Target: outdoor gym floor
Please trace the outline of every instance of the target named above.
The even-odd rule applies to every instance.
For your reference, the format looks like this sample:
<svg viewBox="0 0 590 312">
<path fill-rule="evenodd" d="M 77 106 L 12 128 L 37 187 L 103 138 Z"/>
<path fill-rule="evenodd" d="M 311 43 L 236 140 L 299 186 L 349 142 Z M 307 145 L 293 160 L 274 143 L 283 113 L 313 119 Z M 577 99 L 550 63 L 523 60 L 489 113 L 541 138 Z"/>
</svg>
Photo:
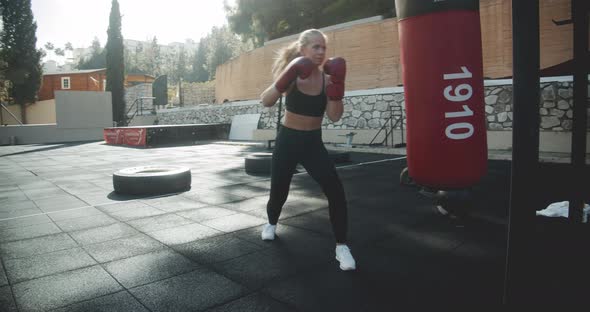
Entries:
<svg viewBox="0 0 590 312">
<path fill-rule="evenodd" d="M 351 153 L 351 162 L 342 164 L 338 171 L 346 190 L 349 213 L 349 245 L 357 261 L 357 271 L 341 272 L 334 257 L 334 243 L 328 216 L 327 201 L 313 180 L 304 172 L 295 176 L 277 231 L 278 238 L 272 242 L 261 242 L 259 229 L 266 221 L 266 203 L 269 187 L 269 176 L 248 176 L 244 170 L 244 156 L 250 153 L 264 151 L 262 147 L 211 143 L 197 145 L 140 149 L 94 143 L 0 146 L 0 311 L 9 311 L 245 311 L 405 311 L 409 308 L 456 306 L 491 307 L 502 304 L 510 169 L 510 161 L 490 160 L 489 173 L 475 189 L 474 217 L 463 223 L 435 214 L 433 203 L 415 188 L 399 185 L 399 174 L 406 164 L 403 155 Z M 112 172 L 122 168 L 155 164 L 171 164 L 192 168 L 192 189 L 184 193 L 150 198 L 126 197 L 113 193 Z"/>
</svg>

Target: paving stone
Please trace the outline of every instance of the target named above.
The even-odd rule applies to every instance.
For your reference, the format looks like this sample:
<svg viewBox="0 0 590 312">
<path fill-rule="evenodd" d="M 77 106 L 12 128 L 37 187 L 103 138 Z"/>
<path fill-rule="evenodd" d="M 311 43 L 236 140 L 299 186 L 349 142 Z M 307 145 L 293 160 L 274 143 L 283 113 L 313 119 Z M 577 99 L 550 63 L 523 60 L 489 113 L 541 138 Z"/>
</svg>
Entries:
<svg viewBox="0 0 590 312">
<path fill-rule="evenodd" d="M 125 237 L 132 236 L 139 234 L 139 232 L 130 226 L 126 224 L 122 223 L 116 223 L 107 226 L 72 232 L 70 233 L 71 237 L 75 240 L 81 245 L 87 245 L 111 240 Z"/>
<path fill-rule="evenodd" d="M 5 287 L 0 287 L 0 309 L 4 312 L 17 312 L 18 310 L 15 303 L 12 293 L 11 288 L 8 286 L 3 286 Z"/>
<path fill-rule="evenodd" d="M 90 311 L 97 312 L 146 312 L 150 311 L 144 307 L 126 291 L 122 291 L 117 293 L 101 297 L 87 301 L 70 305 L 66 307 L 52 310 L 54 312 L 86 312 Z"/>
<path fill-rule="evenodd" d="M 6 271 L 11 282 L 13 284 L 26 280 L 33 279 L 44 276 L 67 271 L 97 264 L 89 255 L 80 248 L 74 248 L 45 254 L 15 259 L 9 259 L 5 261 Z"/>
<path fill-rule="evenodd" d="M 127 222 L 131 226 L 140 231 L 146 233 L 184 225 L 191 223 L 193 223 L 193 221 L 182 217 L 176 214 L 171 213 L 145 218 L 132 220 Z"/>
<path fill-rule="evenodd" d="M 101 243 L 89 245 L 83 247 L 92 257 L 101 263 L 108 262 L 154 251 L 165 247 L 162 244 L 155 240 L 143 234 L 142 234 L 131 237 L 118 239 Z"/>
<path fill-rule="evenodd" d="M 118 221 L 105 214 L 99 214 L 97 215 L 77 218 L 60 220 L 55 222 L 62 230 L 66 232 L 70 232 L 99 227 L 117 223 Z"/>
<path fill-rule="evenodd" d="M 62 232 L 55 224 L 51 223 L 43 223 L 45 224 L 40 224 L 18 228 L 0 229 L 0 242 L 6 242 L 32 238 L 54 234 Z"/>
<path fill-rule="evenodd" d="M 209 271 L 195 271 L 186 274 L 135 288 L 129 290 L 133 295 L 150 309 L 154 311 L 190 311 L 203 310 L 216 305 L 236 299 L 244 293 L 245 289 L 240 285 L 216 273 Z"/>
<path fill-rule="evenodd" d="M 231 215 L 218 218 L 201 222 L 202 224 L 215 229 L 226 232 L 232 232 L 243 229 L 260 225 L 267 223 L 267 219 L 260 218 L 241 213 L 237 213 Z"/>
<path fill-rule="evenodd" d="M 147 234 L 163 243 L 167 245 L 175 245 L 187 243 L 193 241 L 200 239 L 217 235 L 223 233 L 214 229 L 196 223 L 194 224 L 189 224 L 172 228 L 147 233 Z"/>
<path fill-rule="evenodd" d="M 246 311 L 269 312 L 281 312 L 298 311 L 295 308 L 288 305 L 280 302 L 266 295 L 260 293 L 257 293 L 247 296 L 217 307 L 206 311 L 211 312 L 225 312 Z"/>
<path fill-rule="evenodd" d="M 203 239 L 197 241 L 175 246 L 174 249 L 186 256 L 200 263 L 210 263 L 221 262 L 241 256 L 263 249 L 263 247 L 238 238 L 230 234 L 227 234 Z"/>
<path fill-rule="evenodd" d="M 160 280 L 192 271 L 198 268 L 198 265 L 181 255 L 169 249 L 166 249 L 107 263 L 104 265 L 106 270 L 126 288 L 131 288 Z"/>
<path fill-rule="evenodd" d="M 66 233 L 46 236 L 25 240 L 11 242 L 0 244 L 0 253 L 3 259 L 12 259 L 47 253 L 55 251 L 73 248 L 78 246 L 75 241 L 70 238 Z"/>
<path fill-rule="evenodd" d="M 20 283 L 13 286 L 13 290 L 16 301 L 21 311 L 43 311 L 64 306 L 78 302 L 117 292 L 122 290 L 121 286 L 105 271 L 97 265 L 92 267 L 85 268 L 40 278 Z"/>
</svg>

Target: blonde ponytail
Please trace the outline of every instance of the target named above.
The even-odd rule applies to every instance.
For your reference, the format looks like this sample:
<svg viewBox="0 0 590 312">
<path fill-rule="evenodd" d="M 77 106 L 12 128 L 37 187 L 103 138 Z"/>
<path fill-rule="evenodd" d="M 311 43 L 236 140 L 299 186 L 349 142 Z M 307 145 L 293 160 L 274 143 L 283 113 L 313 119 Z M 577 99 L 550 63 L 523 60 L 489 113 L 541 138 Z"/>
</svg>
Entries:
<svg viewBox="0 0 590 312">
<path fill-rule="evenodd" d="M 320 30 L 314 29 L 310 29 L 301 33 L 297 41 L 295 41 L 285 47 L 284 47 L 277 52 L 277 58 L 276 58 L 272 68 L 272 73 L 274 78 L 277 78 L 283 70 L 291 61 L 297 57 L 301 56 L 300 51 L 302 47 L 306 46 L 310 42 L 311 38 L 317 36 L 322 36 L 327 42 L 327 37 Z"/>
</svg>

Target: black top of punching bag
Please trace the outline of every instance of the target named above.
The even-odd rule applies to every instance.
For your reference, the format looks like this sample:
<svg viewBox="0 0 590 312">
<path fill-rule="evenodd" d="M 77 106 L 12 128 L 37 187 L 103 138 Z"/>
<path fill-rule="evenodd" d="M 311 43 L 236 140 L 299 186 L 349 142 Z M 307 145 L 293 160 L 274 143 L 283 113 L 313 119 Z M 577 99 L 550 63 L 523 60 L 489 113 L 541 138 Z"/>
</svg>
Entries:
<svg viewBox="0 0 590 312">
<path fill-rule="evenodd" d="M 479 0 L 395 0 L 396 13 L 398 21 L 410 17 L 432 13 L 436 12 L 456 10 L 468 10 L 479 11 Z"/>
</svg>

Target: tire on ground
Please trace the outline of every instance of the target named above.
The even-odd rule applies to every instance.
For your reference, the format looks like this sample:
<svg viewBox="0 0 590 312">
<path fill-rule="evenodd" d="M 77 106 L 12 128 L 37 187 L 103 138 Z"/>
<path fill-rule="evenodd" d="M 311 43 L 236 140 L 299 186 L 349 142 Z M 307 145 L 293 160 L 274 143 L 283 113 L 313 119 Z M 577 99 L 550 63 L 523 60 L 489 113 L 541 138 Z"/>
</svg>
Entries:
<svg viewBox="0 0 590 312">
<path fill-rule="evenodd" d="M 245 169 L 246 173 L 254 175 L 268 175 L 271 171 L 272 153 L 253 153 L 246 156 L 245 159 Z"/>
<path fill-rule="evenodd" d="M 142 195 L 152 195 L 183 192 L 190 189 L 191 185 L 191 173 L 189 168 L 177 166 L 164 166 L 144 166 L 127 168 L 116 171 L 113 175 L 113 181 L 114 191 L 119 194 Z"/>
</svg>

